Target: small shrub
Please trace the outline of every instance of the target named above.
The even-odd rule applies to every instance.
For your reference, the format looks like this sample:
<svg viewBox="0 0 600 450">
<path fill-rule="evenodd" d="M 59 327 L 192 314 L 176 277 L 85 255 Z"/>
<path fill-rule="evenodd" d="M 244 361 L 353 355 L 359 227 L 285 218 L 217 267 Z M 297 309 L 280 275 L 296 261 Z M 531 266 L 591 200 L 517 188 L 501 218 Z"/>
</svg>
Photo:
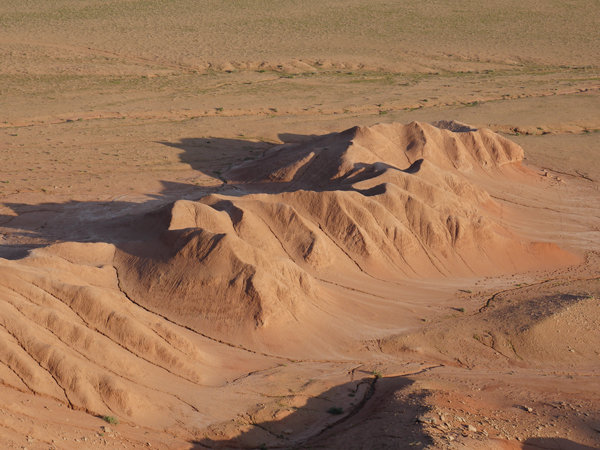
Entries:
<svg viewBox="0 0 600 450">
<path fill-rule="evenodd" d="M 331 407 L 327 412 L 330 414 L 335 415 L 339 415 L 343 414 L 343 408 L 339 407 Z"/>
<path fill-rule="evenodd" d="M 102 419 L 108 423 L 113 425 L 117 425 L 119 424 L 119 420 L 116 417 L 112 416 L 103 416 Z"/>
<path fill-rule="evenodd" d="M 463 307 L 459 308 L 456 309 L 461 312 L 465 312 L 465 308 Z"/>
<path fill-rule="evenodd" d="M 383 376 L 381 372 L 377 371 L 373 371 L 372 373 L 374 377 L 378 379 L 378 378 L 382 378 L 382 376 Z"/>
</svg>

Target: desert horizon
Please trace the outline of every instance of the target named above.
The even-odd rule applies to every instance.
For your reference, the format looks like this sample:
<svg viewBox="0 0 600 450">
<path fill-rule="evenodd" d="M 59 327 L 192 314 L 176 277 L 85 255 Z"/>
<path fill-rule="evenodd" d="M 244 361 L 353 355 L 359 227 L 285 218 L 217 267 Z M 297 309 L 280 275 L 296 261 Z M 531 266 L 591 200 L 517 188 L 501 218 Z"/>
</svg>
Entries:
<svg viewBox="0 0 600 450">
<path fill-rule="evenodd" d="M 425 449 L 584 450 L 600 448 L 600 65 L 599 3 L 595 2 L 434 2 L 248 0 L 232 2 L 102 0 L 4 1 L 0 10 L 0 449 L 156 448 L 163 450 L 236 449 Z"/>
</svg>

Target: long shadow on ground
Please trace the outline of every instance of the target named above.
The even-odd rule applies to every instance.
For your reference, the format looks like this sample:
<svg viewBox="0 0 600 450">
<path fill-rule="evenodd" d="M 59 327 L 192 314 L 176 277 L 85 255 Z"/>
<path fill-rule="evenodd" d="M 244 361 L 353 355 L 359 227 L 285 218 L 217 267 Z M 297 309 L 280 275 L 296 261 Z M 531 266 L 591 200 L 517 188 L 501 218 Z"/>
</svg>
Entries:
<svg viewBox="0 0 600 450">
<path fill-rule="evenodd" d="M 294 395 L 280 397 L 277 403 L 259 405 L 254 413 L 243 417 L 244 425 L 228 423 L 211 428 L 206 437 L 193 442 L 197 449 L 209 448 L 216 449 L 273 449 L 277 448 L 294 449 L 306 448 L 355 449 L 376 449 L 399 448 L 421 449 L 431 444 L 432 440 L 424 433 L 423 422 L 417 419 L 429 412 L 424 400 L 429 392 L 415 387 L 414 381 L 406 377 L 370 379 L 342 385 L 308 399 L 302 407 L 289 406 Z M 219 438 L 223 435 L 236 435 L 231 438 Z M 361 392 L 361 383 L 365 384 Z"/>
<path fill-rule="evenodd" d="M 155 238 L 164 230 L 164 223 L 160 220 L 156 220 L 155 213 L 165 206 L 181 198 L 198 199 L 205 195 L 220 190 L 219 186 L 204 187 L 192 184 L 162 181 L 163 189 L 156 194 L 148 194 L 146 202 L 138 202 L 127 201 L 128 192 L 112 201 L 71 201 L 63 203 L 51 202 L 32 205 L 23 203 L 3 203 L 14 211 L 15 215 L 0 215 L 0 257 L 8 259 L 19 259 L 25 256 L 29 250 L 45 246 L 53 242 L 67 241 L 74 242 L 106 242 L 114 244 Z M 179 156 L 180 162 L 187 164 L 201 176 L 218 177 L 232 165 L 261 156 L 265 150 L 276 144 L 249 141 L 244 139 L 197 138 L 187 138 L 174 142 L 162 142 L 162 144 L 183 150 Z M 294 140 L 307 140 L 312 137 L 294 135 Z"/>
</svg>

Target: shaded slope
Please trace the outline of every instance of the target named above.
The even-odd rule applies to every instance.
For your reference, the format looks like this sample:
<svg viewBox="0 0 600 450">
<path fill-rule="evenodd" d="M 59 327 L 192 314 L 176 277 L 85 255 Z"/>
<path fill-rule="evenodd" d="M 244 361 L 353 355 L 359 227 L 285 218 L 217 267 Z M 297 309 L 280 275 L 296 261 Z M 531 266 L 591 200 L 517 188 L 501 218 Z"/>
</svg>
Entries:
<svg viewBox="0 0 600 450">
<path fill-rule="evenodd" d="M 431 124 L 414 122 L 408 125 L 394 124 L 381 124 L 370 127 L 354 127 L 342 132 L 320 137 L 303 144 L 272 149 L 264 158 L 246 163 L 227 172 L 225 176 L 231 180 L 249 183 L 282 183 L 280 189 L 303 188 L 317 190 L 346 185 L 355 181 L 360 174 L 366 174 L 387 164 L 400 170 L 406 170 L 417 161 L 424 159 L 444 171 L 497 173 L 499 169 L 507 164 L 520 165 L 524 155 L 520 146 L 487 129 L 476 130 L 455 122 L 438 122 Z M 277 188 L 279 184 L 274 184 L 271 189 Z"/>
<path fill-rule="evenodd" d="M 386 338 L 379 342 L 380 348 L 387 353 L 401 355 L 405 358 L 425 358 L 442 362 L 446 364 L 480 368 L 520 366 L 533 367 L 550 367 L 564 370 L 568 368 L 594 370 L 600 361 L 600 353 L 596 345 L 600 338 L 600 278 L 596 277 L 575 280 L 566 280 L 559 282 L 555 280 L 508 290 L 490 297 L 487 305 L 472 313 L 460 313 L 440 318 L 416 333 L 407 333 Z"/>
</svg>

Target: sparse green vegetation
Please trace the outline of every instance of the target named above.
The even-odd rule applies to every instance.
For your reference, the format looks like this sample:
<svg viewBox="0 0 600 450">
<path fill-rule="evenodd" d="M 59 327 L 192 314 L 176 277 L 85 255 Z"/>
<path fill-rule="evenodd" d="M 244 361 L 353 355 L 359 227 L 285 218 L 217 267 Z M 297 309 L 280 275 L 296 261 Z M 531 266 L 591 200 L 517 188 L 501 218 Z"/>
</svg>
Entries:
<svg viewBox="0 0 600 450">
<path fill-rule="evenodd" d="M 374 377 L 378 379 L 378 378 L 382 378 L 382 376 L 383 376 L 381 372 L 374 370 L 372 373 Z"/>
<path fill-rule="evenodd" d="M 339 407 L 331 407 L 327 412 L 330 414 L 335 415 L 339 415 L 343 414 L 343 408 Z"/>
<path fill-rule="evenodd" d="M 119 424 L 119 420 L 116 417 L 112 416 L 103 416 L 102 419 L 108 423 L 113 425 L 117 425 Z"/>
</svg>

